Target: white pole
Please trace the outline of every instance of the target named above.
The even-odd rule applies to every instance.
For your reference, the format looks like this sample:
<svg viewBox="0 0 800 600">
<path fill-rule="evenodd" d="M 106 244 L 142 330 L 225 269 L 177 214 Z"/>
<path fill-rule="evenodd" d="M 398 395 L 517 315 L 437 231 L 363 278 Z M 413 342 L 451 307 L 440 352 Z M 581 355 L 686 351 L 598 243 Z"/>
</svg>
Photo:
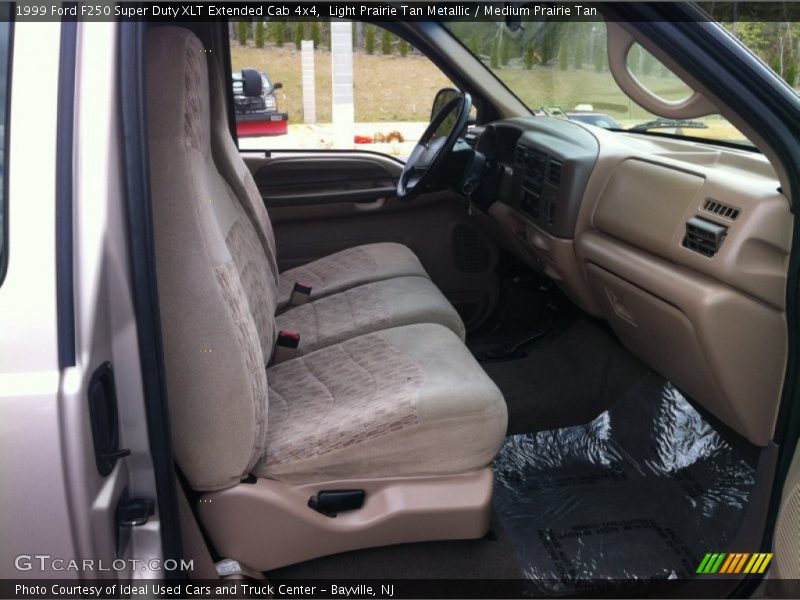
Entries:
<svg viewBox="0 0 800 600">
<path fill-rule="evenodd" d="M 354 129 L 353 71 L 352 25 L 351 21 L 331 20 L 332 98 L 332 112 L 335 149 L 348 149 L 353 147 Z"/>
<path fill-rule="evenodd" d="M 309 124 L 316 124 L 316 102 L 315 81 L 314 46 L 312 40 L 301 40 L 301 47 L 302 83 L 303 93 L 303 115 L 304 123 Z"/>
</svg>

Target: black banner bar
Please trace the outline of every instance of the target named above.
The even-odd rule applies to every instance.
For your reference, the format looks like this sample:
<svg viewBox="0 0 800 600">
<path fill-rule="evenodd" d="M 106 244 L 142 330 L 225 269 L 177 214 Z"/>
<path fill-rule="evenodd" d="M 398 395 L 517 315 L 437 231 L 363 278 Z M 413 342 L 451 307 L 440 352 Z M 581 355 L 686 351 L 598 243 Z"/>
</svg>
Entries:
<svg viewBox="0 0 800 600">
<path fill-rule="evenodd" d="M 51 598 L 69 600 L 84 598 L 195 598 L 204 600 L 222 598 L 275 599 L 352 599 L 361 598 L 378 600 L 436 598 L 450 599 L 568 597 L 598 597 L 639 598 L 654 595 L 664 597 L 725 598 L 741 576 L 724 579 L 704 578 L 691 580 L 591 580 L 449 579 L 328 580 L 318 579 L 292 580 L 250 580 L 246 579 L 181 581 L 163 580 L 50 580 L 46 579 L 0 580 L 0 598 L 38 600 Z"/>
<path fill-rule="evenodd" d="M 223 0 L 212 2 L 201 1 L 189 2 L 127 2 L 111 3 L 103 0 L 96 2 L 81 2 L 25 1 L 16 3 L 14 21 L 56 21 L 60 20 L 107 21 L 196 22 L 224 20 L 244 20 L 327 21 L 333 19 L 347 19 L 377 22 L 394 20 L 405 21 L 445 20 L 450 21 L 504 21 L 510 17 L 524 21 L 598 21 L 603 19 L 603 3 L 590 2 L 486 2 L 464 1 L 421 2 L 327 1 L 228 2 Z M 794 22 L 800 20 L 800 2 L 773 2 L 750 1 L 746 2 L 699 2 L 706 15 L 697 18 L 704 20 L 752 22 Z"/>
</svg>

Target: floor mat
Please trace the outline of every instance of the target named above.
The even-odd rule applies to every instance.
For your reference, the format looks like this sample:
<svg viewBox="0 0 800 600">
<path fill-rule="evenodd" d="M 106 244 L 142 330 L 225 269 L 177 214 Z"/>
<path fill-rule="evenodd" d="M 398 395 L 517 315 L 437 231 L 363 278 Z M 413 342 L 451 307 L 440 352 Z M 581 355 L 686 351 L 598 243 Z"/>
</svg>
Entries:
<svg viewBox="0 0 800 600">
<path fill-rule="evenodd" d="M 605 588 L 611 583 L 634 579 L 678 579 L 691 576 L 706 552 L 722 548 L 736 531 L 754 483 L 756 457 L 745 441 L 725 441 L 671 384 L 651 373 L 610 408 L 588 424 L 538 433 L 508 436 L 494 464 L 496 475 L 494 505 L 499 519 L 507 531 L 525 573 L 544 594 L 570 594 Z"/>
<path fill-rule="evenodd" d="M 509 410 L 508 435 L 555 429 L 589 422 L 609 407 L 649 373 L 649 369 L 616 341 L 609 333 L 596 323 L 583 318 L 552 339 L 546 340 L 529 349 L 527 355 L 522 358 L 497 362 L 483 362 L 482 366 L 502 391 Z"/>
</svg>

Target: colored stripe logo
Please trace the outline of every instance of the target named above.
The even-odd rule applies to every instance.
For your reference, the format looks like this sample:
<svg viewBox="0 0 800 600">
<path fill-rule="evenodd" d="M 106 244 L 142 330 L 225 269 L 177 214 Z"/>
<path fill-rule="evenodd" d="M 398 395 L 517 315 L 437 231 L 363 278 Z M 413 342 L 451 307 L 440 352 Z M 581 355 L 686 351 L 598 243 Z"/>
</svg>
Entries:
<svg viewBox="0 0 800 600">
<path fill-rule="evenodd" d="M 763 574 L 769 565 L 774 553 L 706 553 L 700 564 L 697 568 L 696 573 L 701 574 L 738 574 L 742 573 L 749 574 Z"/>
</svg>

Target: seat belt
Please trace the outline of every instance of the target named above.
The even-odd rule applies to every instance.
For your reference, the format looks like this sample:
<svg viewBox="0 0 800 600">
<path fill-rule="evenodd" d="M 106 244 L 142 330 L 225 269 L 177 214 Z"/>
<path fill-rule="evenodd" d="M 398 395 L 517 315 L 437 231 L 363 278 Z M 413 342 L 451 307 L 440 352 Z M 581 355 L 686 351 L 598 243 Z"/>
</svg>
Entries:
<svg viewBox="0 0 800 600">
<path fill-rule="evenodd" d="M 297 355 L 300 342 L 300 333 L 293 331 L 281 330 L 278 334 L 272 357 L 271 364 L 277 364 L 293 358 Z"/>
<path fill-rule="evenodd" d="M 289 305 L 293 307 L 305 304 L 309 302 L 312 289 L 312 285 L 303 281 L 297 281 L 294 285 L 289 301 Z"/>
</svg>

